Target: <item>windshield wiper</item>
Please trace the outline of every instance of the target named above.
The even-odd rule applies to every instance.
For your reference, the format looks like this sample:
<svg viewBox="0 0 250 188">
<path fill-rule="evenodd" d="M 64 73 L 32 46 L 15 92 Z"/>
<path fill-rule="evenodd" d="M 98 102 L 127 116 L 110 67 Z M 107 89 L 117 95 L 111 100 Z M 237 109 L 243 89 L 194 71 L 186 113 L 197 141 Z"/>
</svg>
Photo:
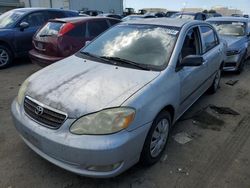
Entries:
<svg viewBox="0 0 250 188">
<path fill-rule="evenodd" d="M 121 63 L 128 64 L 141 69 L 144 70 L 152 70 L 146 65 L 139 64 L 129 60 L 117 57 L 105 56 L 101 56 L 101 58 L 102 58 L 113 61 L 117 61 Z"/>
</svg>

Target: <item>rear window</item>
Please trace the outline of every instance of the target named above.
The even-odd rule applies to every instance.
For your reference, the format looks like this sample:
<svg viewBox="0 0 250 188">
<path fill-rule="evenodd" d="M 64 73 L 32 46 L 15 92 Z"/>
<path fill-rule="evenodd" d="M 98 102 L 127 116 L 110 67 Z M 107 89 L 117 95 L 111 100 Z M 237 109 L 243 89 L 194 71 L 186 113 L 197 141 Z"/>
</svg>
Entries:
<svg viewBox="0 0 250 188">
<path fill-rule="evenodd" d="M 57 36 L 60 30 L 64 24 L 65 23 L 55 22 L 49 22 L 36 34 L 41 37 L 44 36 Z"/>
<path fill-rule="evenodd" d="M 107 24 L 106 20 L 94 20 L 96 21 L 92 21 L 88 22 L 88 25 L 89 37 L 95 37 L 102 33 L 103 32 L 107 29 L 109 28 L 108 23 Z"/>
</svg>

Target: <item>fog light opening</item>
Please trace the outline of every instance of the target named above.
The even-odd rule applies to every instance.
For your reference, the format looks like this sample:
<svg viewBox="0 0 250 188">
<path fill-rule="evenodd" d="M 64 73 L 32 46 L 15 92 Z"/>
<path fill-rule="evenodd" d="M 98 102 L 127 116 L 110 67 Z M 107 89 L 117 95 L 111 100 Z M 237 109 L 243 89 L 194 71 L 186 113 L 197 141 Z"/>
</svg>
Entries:
<svg viewBox="0 0 250 188">
<path fill-rule="evenodd" d="M 120 162 L 113 164 L 109 165 L 105 165 L 99 166 L 100 165 L 96 166 L 98 165 L 92 165 L 88 167 L 87 166 L 87 170 L 91 171 L 102 172 L 107 172 L 112 171 L 116 169 L 121 166 L 122 162 Z"/>
</svg>

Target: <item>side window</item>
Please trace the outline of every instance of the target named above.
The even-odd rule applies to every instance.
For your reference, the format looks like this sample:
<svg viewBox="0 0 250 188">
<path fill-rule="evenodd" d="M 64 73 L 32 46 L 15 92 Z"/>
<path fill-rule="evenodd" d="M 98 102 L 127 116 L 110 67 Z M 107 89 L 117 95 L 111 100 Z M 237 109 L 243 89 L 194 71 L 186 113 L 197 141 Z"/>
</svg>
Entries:
<svg viewBox="0 0 250 188">
<path fill-rule="evenodd" d="M 29 23 L 29 26 L 32 27 L 40 26 L 44 24 L 46 22 L 47 22 L 48 19 L 47 14 L 46 12 L 34 12 L 36 13 L 32 13 L 26 16 L 22 21 L 22 22 L 26 22 Z"/>
<path fill-rule="evenodd" d="M 196 27 L 191 29 L 190 29 L 187 34 L 184 41 L 180 56 L 181 56 L 181 59 L 185 58 L 186 56 L 193 55 L 199 55 L 200 53 L 200 40 L 198 32 L 198 27 Z"/>
<path fill-rule="evenodd" d="M 65 17 L 63 12 L 55 11 L 49 11 L 48 14 L 49 19 L 61 18 Z"/>
<path fill-rule="evenodd" d="M 204 42 L 203 47 L 203 53 L 205 53 L 216 46 L 218 43 L 218 39 L 213 29 L 207 26 L 203 26 L 199 27 L 201 28 L 201 34 Z"/>
<path fill-rule="evenodd" d="M 79 37 L 81 38 L 86 37 L 86 23 L 85 23 L 78 25 L 73 29 L 67 33 L 68 36 L 75 37 Z"/>
<path fill-rule="evenodd" d="M 111 26 L 112 26 L 119 23 L 121 22 L 118 20 L 112 19 L 107 20 L 109 21 Z"/>
<path fill-rule="evenodd" d="M 95 37 L 102 33 L 103 32 L 107 29 L 109 28 L 108 24 L 106 20 L 96 20 L 88 22 L 88 27 L 89 37 Z"/>
</svg>

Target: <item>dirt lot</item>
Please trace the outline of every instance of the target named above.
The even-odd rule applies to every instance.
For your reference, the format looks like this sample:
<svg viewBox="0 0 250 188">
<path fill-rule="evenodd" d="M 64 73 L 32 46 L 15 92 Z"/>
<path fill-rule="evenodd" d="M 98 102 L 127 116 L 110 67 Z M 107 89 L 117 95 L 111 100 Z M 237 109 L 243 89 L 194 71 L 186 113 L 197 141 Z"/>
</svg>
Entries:
<svg viewBox="0 0 250 188">
<path fill-rule="evenodd" d="M 165 153 L 159 163 L 151 167 L 147 168 L 137 165 L 121 175 L 115 178 L 103 180 L 87 178 L 73 174 L 55 166 L 44 160 L 28 148 L 20 138 L 12 122 L 10 114 L 10 106 L 12 101 L 17 94 L 20 84 L 31 74 L 40 69 L 35 65 L 29 63 L 25 63 L 26 60 L 17 60 L 16 65 L 10 68 L 4 70 L 0 70 L 0 187 L 6 188 L 23 187 L 62 187 L 66 188 L 77 187 L 105 187 L 110 188 L 115 187 L 130 187 L 134 188 L 139 187 L 147 188 L 166 187 L 215 187 L 250 188 L 250 128 L 249 124 L 250 120 L 250 60 L 245 70 L 241 75 L 229 74 L 225 74 L 221 82 L 221 89 L 214 95 L 205 95 L 201 97 L 176 125 L 172 131 Z M 213 109 L 208 105 L 215 105 L 221 107 L 229 107 L 240 114 L 239 115 L 225 114 L 219 114 L 225 113 L 227 109 Z M 240 80 L 233 86 L 225 84 L 230 80 Z"/>
</svg>

